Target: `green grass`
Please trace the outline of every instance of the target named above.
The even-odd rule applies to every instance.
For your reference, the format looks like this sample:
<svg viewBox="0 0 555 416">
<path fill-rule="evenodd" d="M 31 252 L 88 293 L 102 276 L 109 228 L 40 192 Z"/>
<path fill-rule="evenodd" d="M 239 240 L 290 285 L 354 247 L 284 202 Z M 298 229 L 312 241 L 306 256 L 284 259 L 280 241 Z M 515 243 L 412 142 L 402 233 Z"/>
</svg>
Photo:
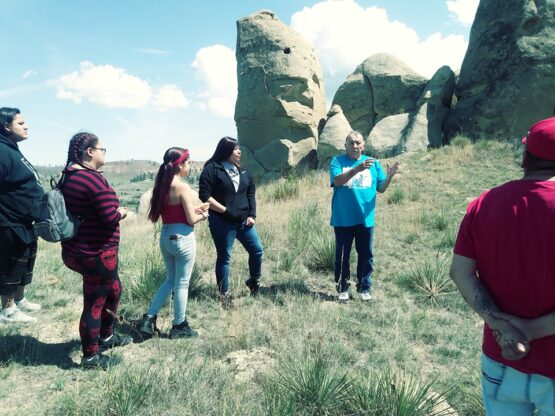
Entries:
<svg viewBox="0 0 555 416">
<path fill-rule="evenodd" d="M 159 314 L 161 336 L 114 351 L 123 361 L 106 372 L 81 370 L 78 324 L 82 299 L 82 280 L 61 263 L 59 244 L 40 243 L 33 284 L 26 291 L 30 299 L 43 303 L 38 326 L 0 326 L 0 405 L 6 414 L 24 413 L 40 415 L 285 415 L 334 414 L 338 415 L 445 414 L 430 408 L 432 401 L 446 401 L 462 416 L 484 415 L 480 399 L 480 322 L 455 291 L 446 274 L 458 226 L 469 201 L 486 189 L 520 176 L 517 146 L 497 142 L 465 143 L 398 157 L 402 169 L 383 196 L 378 194 L 374 240 L 373 302 L 367 305 L 356 298 L 343 305 L 337 302 L 333 276 L 334 233 L 329 224 L 331 193 L 327 171 L 312 171 L 285 181 L 262 184 L 258 188 L 257 228 L 265 247 L 261 294 L 252 299 L 243 281 L 248 273 L 248 257 L 237 241 L 231 261 L 230 288 L 237 308 L 223 312 L 215 296 L 214 260 L 215 251 L 206 222 L 195 226 L 197 259 L 191 283 L 187 319 L 199 335 L 198 339 L 167 340 L 172 318 L 172 304 L 168 301 Z M 122 222 L 119 271 L 124 288 L 119 313 L 129 322 L 142 316 L 165 273 L 158 246 L 158 228 L 138 217 Z M 126 197 L 137 198 L 140 192 L 127 178 Z M 113 184 L 124 184 L 114 176 Z M 129 330 L 124 322 L 118 329 Z"/>
</svg>

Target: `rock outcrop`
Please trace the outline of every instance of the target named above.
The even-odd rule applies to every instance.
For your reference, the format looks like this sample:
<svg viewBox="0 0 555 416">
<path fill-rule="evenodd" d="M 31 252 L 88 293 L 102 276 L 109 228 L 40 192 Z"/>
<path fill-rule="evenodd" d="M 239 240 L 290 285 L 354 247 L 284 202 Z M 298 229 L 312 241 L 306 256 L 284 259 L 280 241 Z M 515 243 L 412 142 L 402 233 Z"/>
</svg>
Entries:
<svg viewBox="0 0 555 416">
<path fill-rule="evenodd" d="M 366 137 L 377 122 L 388 116 L 410 112 L 416 109 L 418 100 L 427 82 L 426 79 L 411 69 L 401 61 L 392 55 L 385 53 L 379 53 L 371 56 L 361 63 L 340 87 L 333 100 L 333 104 L 339 104 L 353 129 L 358 131 Z"/>
<path fill-rule="evenodd" d="M 411 112 L 389 116 L 380 120 L 372 130 L 366 142 L 366 151 L 370 154 L 380 157 L 393 156 L 403 152 L 425 150 L 429 147 L 440 147 L 445 143 L 442 129 L 444 121 L 451 108 L 451 102 L 455 85 L 455 73 L 447 66 L 442 66 L 434 75 L 428 83 L 416 103 L 415 110 Z"/>
<path fill-rule="evenodd" d="M 533 123 L 553 114 L 555 101 L 553 94 L 555 87 L 555 0 L 538 1 L 524 0 L 507 2 L 503 0 L 481 0 L 471 31 L 469 45 L 460 72 L 460 77 L 455 91 L 458 101 L 456 106 L 446 119 L 444 131 L 449 138 L 461 133 L 474 139 L 485 138 L 513 138 L 522 136 Z"/>
<path fill-rule="evenodd" d="M 236 54 L 237 60 L 238 94 L 235 111 L 235 121 L 243 153 L 247 155 L 243 162 L 247 168 L 257 172 L 278 173 L 302 163 L 313 164 L 316 160 L 316 152 L 319 128 L 323 127 L 326 110 L 322 71 L 319 61 L 309 44 L 298 34 L 278 19 L 269 11 L 261 11 L 237 21 L 237 41 Z"/>
<path fill-rule="evenodd" d="M 318 151 L 318 160 L 320 166 L 327 166 L 332 157 L 345 151 L 345 141 L 347 136 L 353 129 L 346 118 L 340 106 L 338 105 L 333 105 L 328 114 L 328 118 L 319 139 L 317 153 Z"/>
</svg>

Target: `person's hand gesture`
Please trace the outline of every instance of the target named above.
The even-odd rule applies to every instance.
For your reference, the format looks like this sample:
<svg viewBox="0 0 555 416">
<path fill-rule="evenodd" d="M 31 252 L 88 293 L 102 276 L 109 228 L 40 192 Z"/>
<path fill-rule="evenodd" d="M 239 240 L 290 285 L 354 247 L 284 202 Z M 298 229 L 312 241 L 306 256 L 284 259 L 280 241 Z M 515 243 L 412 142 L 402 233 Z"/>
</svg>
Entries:
<svg viewBox="0 0 555 416">
<path fill-rule="evenodd" d="M 246 221 L 246 226 L 249 227 L 253 226 L 255 223 L 256 222 L 254 218 L 250 217 L 248 217 Z"/>
<path fill-rule="evenodd" d="M 389 163 L 388 162 L 386 166 L 387 176 L 393 177 L 394 175 L 398 173 L 399 169 L 399 165 L 400 166 L 398 162 L 395 162 L 391 167 Z"/>
<path fill-rule="evenodd" d="M 361 172 L 369 168 L 374 164 L 375 160 L 375 159 L 368 157 L 370 158 L 366 158 L 363 162 L 356 166 L 357 172 Z"/>
<path fill-rule="evenodd" d="M 128 208 L 126 207 L 118 207 L 117 210 L 120 214 L 121 215 L 121 219 L 123 219 L 127 216 L 128 212 Z"/>
</svg>

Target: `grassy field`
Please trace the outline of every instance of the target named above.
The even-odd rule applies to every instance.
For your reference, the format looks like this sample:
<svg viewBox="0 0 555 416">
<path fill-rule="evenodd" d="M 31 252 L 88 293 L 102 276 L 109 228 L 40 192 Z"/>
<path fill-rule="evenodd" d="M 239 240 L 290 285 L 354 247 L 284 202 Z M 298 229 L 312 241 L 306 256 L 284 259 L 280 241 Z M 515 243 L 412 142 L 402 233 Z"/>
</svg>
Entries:
<svg viewBox="0 0 555 416">
<path fill-rule="evenodd" d="M 231 269 L 231 288 L 237 308 L 224 312 L 216 299 L 214 271 L 215 254 L 206 223 L 196 226 L 198 252 L 188 310 L 189 324 L 200 333 L 197 339 L 169 340 L 167 334 L 171 326 L 172 308 L 168 302 L 158 318 L 163 335 L 143 342 L 135 335 L 136 343 L 112 352 L 122 362 L 107 371 L 83 371 L 78 365 L 81 356 L 78 332 L 81 298 L 80 278 L 61 263 L 59 245 L 41 242 L 34 282 L 27 291 L 30 299 L 43 303 L 38 324 L 30 326 L 0 326 L 0 414 L 71 415 L 428 415 L 437 414 L 482 415 L 479 366 L 481 323 L 461 299 L 447 275 L 455 234 L 468 202 L 486 189 L 519 176 L 518 151 L 512 144 L 482 141 L 472 144 L 459 137 L 447 148 L 398 157 L 402 170 L 385 194 L 378 196 L 373 300 L 369 305 L 355 298 L 344 304 L 337 303 L 333 279 L 334 234 L 329 225 L 330 191 L 327 172 L 321 171 L 258 186 L 258 227 L 265 250 L 261 294 L 252 299 L 243 281 L 248 271 L 245 252 L 237 243 Z M 124 289 L 120 310 L 122 331 L 133 333 L 128 324 L 143 314 L 165 272 L 157 244 L 158 228 L 139 218 L 122 222 L 121 273 Z"/>
</svg>

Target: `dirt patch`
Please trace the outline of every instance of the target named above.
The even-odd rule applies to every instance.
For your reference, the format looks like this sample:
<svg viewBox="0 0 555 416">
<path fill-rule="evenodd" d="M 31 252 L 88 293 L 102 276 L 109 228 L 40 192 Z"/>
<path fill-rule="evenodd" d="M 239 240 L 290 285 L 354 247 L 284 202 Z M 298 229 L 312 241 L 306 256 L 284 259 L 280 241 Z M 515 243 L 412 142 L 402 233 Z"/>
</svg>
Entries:
<svg viewBox="0 0 555 416">
<path fill-rule="evenodd" d="M 275 361 L 273 357 L 274 353 L 273 351 L 263 347 L 250 350 L 242 350 L 234 351 L 228 354 L 225 359 L 226 363 L 232 366 L 236 380 L 242 382 L 248 382 L 253 380 L 259 373 L 267 373 L 272 368 Z"/>
</svg>

